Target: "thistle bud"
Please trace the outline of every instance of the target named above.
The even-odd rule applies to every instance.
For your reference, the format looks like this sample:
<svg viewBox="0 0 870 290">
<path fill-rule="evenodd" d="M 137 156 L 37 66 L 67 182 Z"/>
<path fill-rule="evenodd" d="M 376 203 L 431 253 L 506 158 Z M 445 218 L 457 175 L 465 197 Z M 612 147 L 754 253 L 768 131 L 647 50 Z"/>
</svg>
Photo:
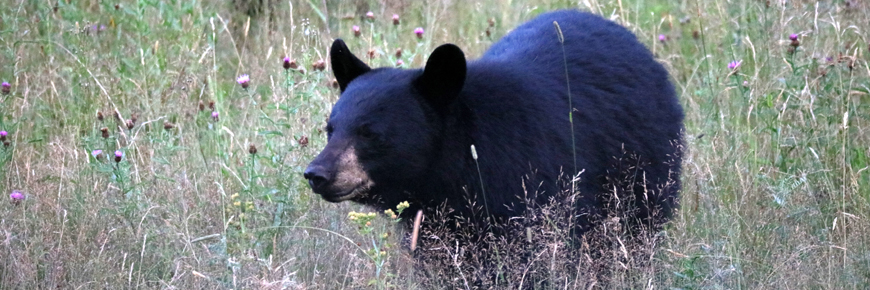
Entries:
<svg viewBox="0 0 870 290">
<path fill-rule="evenodd" d="M 317 60 L 312 66 L 312 68 L 319 71 L 323 71 L 324 70 L 326 66 L 324 60 L 320 59 L 322 60 Z"/>
</svg>

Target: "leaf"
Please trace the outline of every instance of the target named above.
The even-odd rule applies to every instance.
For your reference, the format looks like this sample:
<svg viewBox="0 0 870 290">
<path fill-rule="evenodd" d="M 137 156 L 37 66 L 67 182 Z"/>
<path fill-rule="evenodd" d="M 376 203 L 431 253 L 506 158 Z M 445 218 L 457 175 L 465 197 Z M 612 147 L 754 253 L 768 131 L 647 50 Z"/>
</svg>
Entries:
<svg viewBox="0 0 870 290">
<path fill-rule="evenodd" d="M 271 135 L 275 135 L 283 137 L 284 136 L 282 132 L 274 130 L 268 130 L 266 131 L 262 131 L 258 132 L 258 135 L 267 136 Z"/>
</svg>

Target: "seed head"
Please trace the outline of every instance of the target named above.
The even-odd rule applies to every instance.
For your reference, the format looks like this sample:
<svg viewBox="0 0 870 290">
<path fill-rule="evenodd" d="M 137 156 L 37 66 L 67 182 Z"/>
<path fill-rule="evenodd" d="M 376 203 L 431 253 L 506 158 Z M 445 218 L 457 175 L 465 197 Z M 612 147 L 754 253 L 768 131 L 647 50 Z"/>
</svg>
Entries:
<svg viewBox="0 0 870 290">
<path fill-rule="evenodd" d="M 290 57 L 286 57 L 285 56 L 283 65 L 285 69 L 297 69 L 298 67 L 297 61 L 289 58 Z"/>
<path fill-rule="evenodd" d="M 203 101 L 201 99 L 198 103 L 198 107 L 199 111 L 204 111 L 205 109 L 205 105 Z"/>
<path fill-rule="evenodd" d="M 7 82 L 3 81 L 1 85 L 0 83 L 0 92 L 1 90 L 3 94 L 6 95 L 10 94 L 11 90 L 11 85 Z"/>
<path fill-rule="evenodd" d="M 133 120 L 131 119 L 125 122 L 127 128 L 131 130 L 133 129 L 134 125 L 135 125 Z"/>
<path fill-rule="evenodd" d="M 369 59 L 373 59 L 375 57 L 376 53 L 377 52 L 373 49 L 369 50 L 367 54 L 369 58 Z"/>
<path fill-rule="evenodd" d="M 400 48 L 398 48 L 395 53 L 396 58 L 401 58 L 402 54 L 403 54 L 403 50 Z"/>
<path fill-rule="evenodd" d="M 423 38 L 424 30 L 422 27 L 416 27 L 413 32 L 418 37 L 416 38 L 421 39 Z"/>
<path fill-rule="evenodd" d="M 114 153 L 114 158 L 115 162 L 120 162 L 122 160 L 123 156 L 123 152 L 119 150 L 116 150 Z"/>
<path fill-rule="evenodd" d="M 3 143 L 4 147 L 8 147 L 7 148 L 11 145 L 11 142 L 8 140 L 7 140 L 3 141 Z"/>
<path fill-rule="evenodd" d="M 397 14 L 393 14 L 392 17 L 392 21 L 393 25 L 399 25 L 400 23 L 399 15 Z"/>
<path fill-rule="evenodd" d="M 251 154 L 255 154 L 257 153 L 257 149 L 255 145 L 254 144 L 250 144 L 249 149 L 249 153 Z"/>
<path fill-rule="evenodd" d="M 326 66 L 324 60 L 320 59 L 322 60 L 317 60 L 312 66 L 312 68 L 319 71 L 323 71 L 324 70 Z"/>
<path fill-rule="evenodd" d="M 208 106 L 210 110 L 214 111 L 215 109 L 215 102 L 213 101 L 209 101 L 209 102 Z"/>
<path fill-rule="evenodd" d="M 134 123 L 136 123 L 138 120 L 138 114 L 134 113 L 131 114 L 131 118 L 130 120 Z"/>
<path fill-rule="evenodd" d="M 108 129 L 107 127 L 104 127 L 100 129 L 103 138 L 109 138 L 109 134 Z"/>
<path fill-rule="evenodd" d="M 487 20 L 489 27 L 494 27 L 495 23 L 495 20 L 492 18 L 490 18 Z"/>
<path fill-rule="evenodd" d="M 246 74 L 242 74 L 237 78 L 237 82 L 243 87 L 241 88 L 247 89 L 249 85 L 250 81 L 250 77 Z"/>
<path fill-rule="evenodd" d="M 97 118 L 99 121 L 103 121 L 104 120 L 104 116 L 102 112 L 101 111 L 97 111 Z"/>
<path fill-rule="evenodd" d="M 174 128 L 175 126 L 175 125 L 167 121 L 165 121 L 163 125 L 165 130 L 170 130 Z"/>
<path fill-rule="evenodd" d="M 697 40 L 698 39 L 700 38 L 700 32 L 697 30 L 693 30 L 692 35 L 693 39 Z"/>
<path fill-rule="evenodd" d="M 337 79 L 333 79 L 331 83 L 331 86 L 334 88 L 338 88 L 340 87 L 338 82 Z"/>
<path fill-rule="evenodd" d="M 309 141 L 308 137 L 303 135 L 298 139 L 298 143 L 303 147 L 306 147 L 308 145 Z"/>
<path fill-rule="evenodd" d="M 352 27 L 352 31 L 355 37 L 359 37 L 361 34 L 360 27 L 356 25 L 353 25 Z"/>
</svg>

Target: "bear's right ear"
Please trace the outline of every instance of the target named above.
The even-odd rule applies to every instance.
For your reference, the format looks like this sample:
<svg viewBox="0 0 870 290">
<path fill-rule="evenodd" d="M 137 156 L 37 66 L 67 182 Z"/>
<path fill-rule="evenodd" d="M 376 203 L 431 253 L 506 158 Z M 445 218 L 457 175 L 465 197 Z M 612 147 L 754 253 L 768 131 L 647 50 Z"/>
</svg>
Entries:
<svg viewBox="0 0 870 290">
<path fill-rule="evenodd" d="M 436 48 L 428 59 L 422 75 L 417 79 L 415 84 L 419 92 L 436 108 L 443 109 L 456 100 L 463 87 L 466 77 L 467 67 L 465 56 L 461 49 L 455 45 L 451 44 L 445 44 Z"/>
<path fill-rule="evenodd" d="M 344 92 L 347 86 L 352 80 L 372 69 L 351 53 L 345 43 L 340 39 L 336 39 L 333 43 L 330 50 L 331 65 L 335 77 L 340 87 L 341 92 Z"/>
</svg>

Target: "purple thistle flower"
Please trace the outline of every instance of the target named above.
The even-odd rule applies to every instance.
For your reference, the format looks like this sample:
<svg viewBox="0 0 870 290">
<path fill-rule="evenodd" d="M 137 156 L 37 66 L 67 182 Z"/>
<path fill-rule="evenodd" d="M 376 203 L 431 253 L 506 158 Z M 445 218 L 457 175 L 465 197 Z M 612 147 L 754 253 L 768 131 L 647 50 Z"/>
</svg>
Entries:
<svg viewBox="0 0 870 290">
<path fill-rule="evenodd" d="M 742 61 L 737 61 L 737 60 L 730 62 L 727 66 L 729 70 L 734 70 L 738 68 L 741 65 Z"/>
<path fill-rule="evenodd" d="M 11 85 L 7 82 L 3 81 L 1 85 L 0 83 L 0 90 L 2 90 L 2 93 L 5 94 L 9 94 L 11 91 Z"/>
<path fill-rule="evenodd" d="M 392 19 L 393 25 L 399 25 L 400 23 L 399 15 L 397 14 L 393 14 Z"/>
<path fill-rule="evenodd" d="M 119 150 L 116 150 L 114 153 L 115 159 L 114 157 L 115 162 L 120 162 L 122 160 L 123 156 L 123 152 Z"/>
<path fill-rule="evenodd" d="M 418 39 L 422 39 L 424 33 L 424 29 L 421 27 L 416 27 L 413 32 L 415 33 Z"/>
<path fill-rule="evenodd" d="M 353 25 L 352 28 L 353 33 L 355 37 L 359 37 L 361 35 L 360 28 L 359 26 L 355 25 Z"/>
<path fill-rule="evenodd" d="M 243 87 L 241 88 L 247 89 L 249 85 L 250 79 L 250 77 L 246 74 L 242 74 L 237 78 L 237 82 Z"/>
<path fill-rule="evenodd" d="M 370 20 L 374 20 L 374 13 L 372 11 L 368 11 L 366 14 L 366 18 L 368 18 Z"/>
<path fill-rule="evenodd" d="M 286 69 L 290 69 L 291 67 L 292 60 L 288 57 L 290 56 L 285 56 L 283 59 L 283 67 L 286 71 Z"/>
<path fill-rule="evenodd" d="M 97 159 L 101 159 L 103 151 L 99 149 L 98 149 L 91 151 L 92 156 Z"/>
<path fill-rule="evenodd" d="M 4 131 L 0 131 L 0 141 L 5 141 L 8 134 L 8 132 Z"/>
<path fill-rule="evenodd" d="M 17 190 L 13 190 L 10 194 L 11 203 L 14 205 L 18 205 L 19 203 L 25 199 L 25 195 L 21 192 Z"/>
<path fill-rule="evenodd" d="M 798 40 L 799 36 L 798 34 L 792 34 L 788 36 L 791 41 L 790 46 L 797 48 L 799 45 L 800 47 L 800 41 Z M 793 52 L 793 48 L 789 51 Z"/>
<path fill-rule="evenodd" d="M 213 111 L 211 115 L 211 116 L 214 121 L 218 121 L 219 119 L 219 113 L 217 111 Z"/>
<path fill-rule="evenodd" d="M 661 42 L 665 42 L 667 40 L 667 36 L 663 34 L 661 34 L 658 36 L 658 40 Z"/>
<path fill-rule="evenodd" d="M 397 67 L 401 67 L 403 64 L 404 66 L 404 64 L 403 60 L 399 59 L 398 61 L 397 59 L 396 65 Z"/>
</svg>

